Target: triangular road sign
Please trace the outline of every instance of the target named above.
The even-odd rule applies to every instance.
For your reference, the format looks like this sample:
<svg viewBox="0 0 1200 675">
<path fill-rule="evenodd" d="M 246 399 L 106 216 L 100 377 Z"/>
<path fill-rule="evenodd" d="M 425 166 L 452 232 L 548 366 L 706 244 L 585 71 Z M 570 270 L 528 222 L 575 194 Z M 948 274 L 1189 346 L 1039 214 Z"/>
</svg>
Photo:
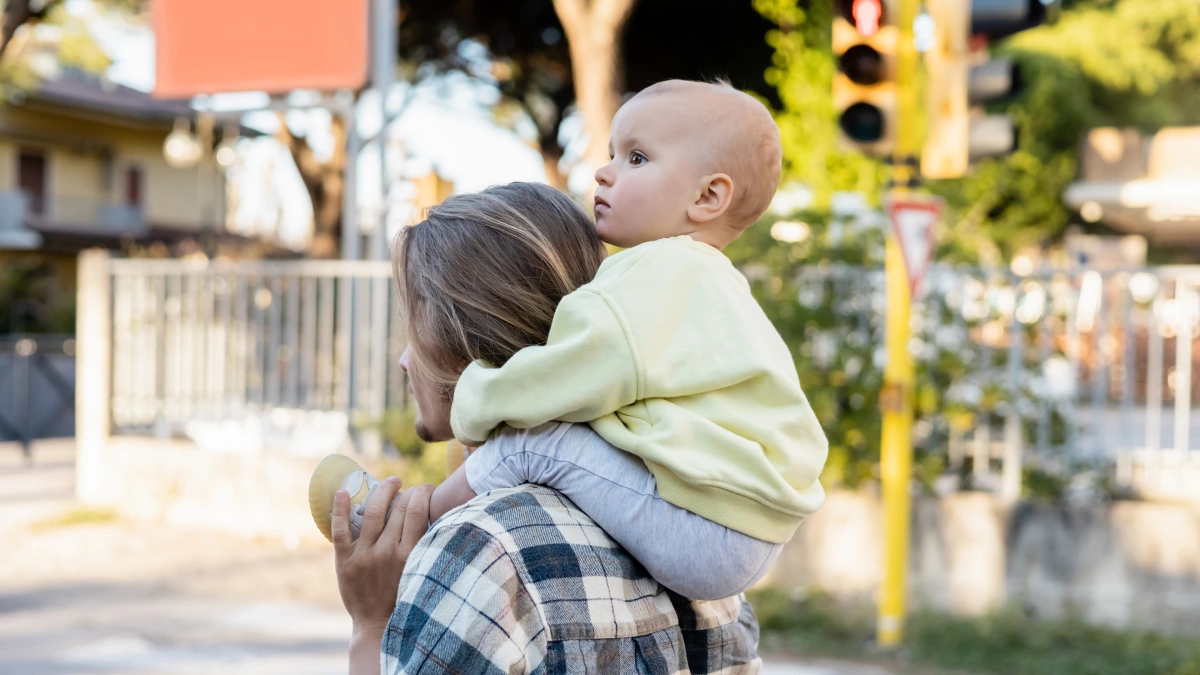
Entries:
<svg viewBox="0 0 1200 675">
<path fill-rule="evenodd" d="M 919 290 L 931 264 L 936 237 L 936 227 L 940 220 L 942 209 L 940 200 L 928 198 L 914 198 L 910 197 L 890 200 L 887 206 L 889 219 L 902 251 L 910 286 L 912 297 L 916 298 Z"/>
</svg>

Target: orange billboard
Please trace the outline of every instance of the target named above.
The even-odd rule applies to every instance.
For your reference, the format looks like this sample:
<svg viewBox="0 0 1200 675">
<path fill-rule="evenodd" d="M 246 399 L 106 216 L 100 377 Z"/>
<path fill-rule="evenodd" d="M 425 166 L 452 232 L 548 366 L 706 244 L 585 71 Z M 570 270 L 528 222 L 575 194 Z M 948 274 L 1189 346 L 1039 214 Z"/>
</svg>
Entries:
<svg viewBox="0 0 1200 675">
<path fill-rule="evenodd" d="M 368 0 L 152 0 L 151 9 L 156 45 L 156 97 L 177 98 L 209 93 L 260 90 L 278 94 L 296 89 L 358 89 L 365 85 L 368 71 Z"/>
</svg>

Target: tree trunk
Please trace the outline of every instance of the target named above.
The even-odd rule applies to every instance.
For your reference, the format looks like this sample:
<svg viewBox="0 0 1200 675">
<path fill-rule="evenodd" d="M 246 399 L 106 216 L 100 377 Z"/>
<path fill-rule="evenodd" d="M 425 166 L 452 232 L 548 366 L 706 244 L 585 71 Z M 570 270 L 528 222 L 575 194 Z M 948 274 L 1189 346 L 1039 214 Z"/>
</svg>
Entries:
<svg viewBox="0 0 1200 675">
<path fill-rule="evenodd" d="M 328 161 L 322 163 L 317 160 L 306 139 L 294 136 L 288 128 L 284 116 L 280 113 L 280 129 L 275 138 L 289 149 L 311 201 L 313 216 L 313 235 L 309 256 L 315 258 L 335 258 L 339 256 L 341 237 L 341 220 L 344 182 L 346 125 L 344 120 L 336 115 L 332 117 L 331 132 L 334 138 L 334 152 Z"/>
<path fill-rule="evenodd" d="M 585 130 L 588 135 L 588 143 L 583 159 L 595 170 L 609 161 L 608 148 L 611 121 L 621 103 L 624 86 L 621 64 L 621 38 L 635 0 L 554 0 L 554 5 L 567 38 L 571 59 L 577 107 L 583 116 Z"/>
</svg>

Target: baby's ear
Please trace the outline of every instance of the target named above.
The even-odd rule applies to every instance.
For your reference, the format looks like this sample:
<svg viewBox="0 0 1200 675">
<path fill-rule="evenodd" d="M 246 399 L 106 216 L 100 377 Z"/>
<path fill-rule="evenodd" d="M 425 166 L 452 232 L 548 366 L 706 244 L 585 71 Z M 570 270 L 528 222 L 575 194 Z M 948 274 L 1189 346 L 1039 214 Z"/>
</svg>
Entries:
<svg viewBox="0 0 1200 675">
<path fill-rule="evenodd" d="M 718 173 L 706 176 L 701 179 L 701 188 L 695 201 L 688 209 L 688 216 L 691 221 L 699 223 L 706 223 L 719 218 L 727 212 L 732 202 L 734 189 L 733 181 L 727 174 Z"/>
</svg>

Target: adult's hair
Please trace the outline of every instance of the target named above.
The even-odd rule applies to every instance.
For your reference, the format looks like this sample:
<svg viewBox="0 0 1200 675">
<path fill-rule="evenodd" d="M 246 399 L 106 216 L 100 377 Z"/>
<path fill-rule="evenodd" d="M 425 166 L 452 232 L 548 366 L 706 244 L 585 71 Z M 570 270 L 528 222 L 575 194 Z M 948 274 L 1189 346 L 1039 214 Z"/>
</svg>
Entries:
<svg viewBox="0 0 1200 675">
<path fill-rule="evenodd" d="M 465 366 L 478 359 L 499 367 L 523 347 L 546 342 L 554 313 L 562 297 L 592 280 L 606 253 L 593 224 L 581 207 L 562 192 L 543 184 L 518 182 L 453 197 L 429 210 L 425 220 L 401 231 L 393 249 L 393 265 L 413 354 L 426 375 L 444 387 L 448 397 Z"/>
</svg>

